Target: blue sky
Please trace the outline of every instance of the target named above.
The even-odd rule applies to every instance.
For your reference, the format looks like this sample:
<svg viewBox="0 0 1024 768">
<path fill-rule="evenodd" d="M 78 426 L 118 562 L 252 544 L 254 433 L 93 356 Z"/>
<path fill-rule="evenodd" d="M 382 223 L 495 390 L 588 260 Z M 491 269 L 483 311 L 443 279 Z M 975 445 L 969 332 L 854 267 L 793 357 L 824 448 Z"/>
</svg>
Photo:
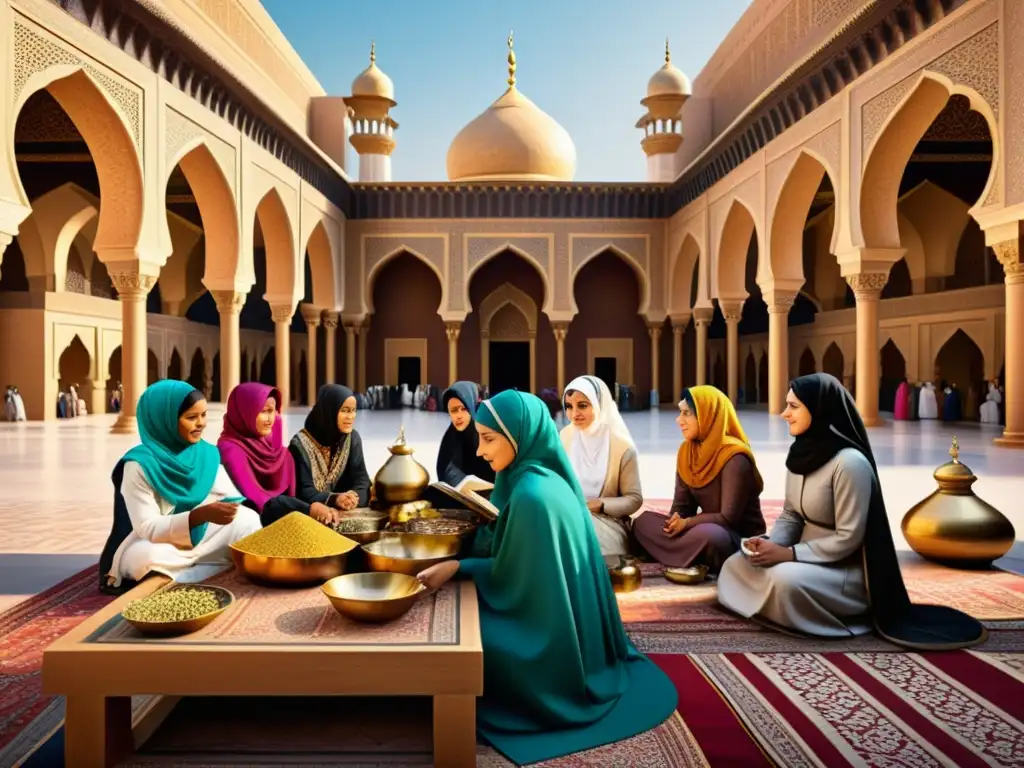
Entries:
<svg viewBox="0 0 1024 768">
<path fill-rule="evenodd" d="M 645 159 L 639 144 L 641 132 L 633 127 L 644 110 L 639 103 L 650 75 L 662 65 L 665 36 L 670 38 L 673 63 L 693 79 L 746 8 L 750 0 L 548 0 L 426 2 L 410 0 L 385 2 L 345 0 L 262 0 L 266 9 L 329 94 L 347 96 L 353 79 L 368 65 L 370 40 L 377 40 L 377 63 L 394 81 L 398 106 L 391 114 L 400 125 L 392 164 L 395 181 L 444 181 L 447 148 L 458 131 L 505 91 L 507 39 L 510 28 L 515 31 L 518 88 L 565 127 L 575 142 L 578 157 L 576 181 L 643 181 L 646 175 Z"/>
</svg>

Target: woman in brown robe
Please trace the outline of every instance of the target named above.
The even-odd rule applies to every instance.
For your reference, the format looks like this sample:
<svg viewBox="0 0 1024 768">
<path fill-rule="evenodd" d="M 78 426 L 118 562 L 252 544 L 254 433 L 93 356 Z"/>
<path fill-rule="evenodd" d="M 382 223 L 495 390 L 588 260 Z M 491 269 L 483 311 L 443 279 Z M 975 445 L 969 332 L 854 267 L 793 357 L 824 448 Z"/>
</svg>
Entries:
<svg viewBox="0 0 1024 768">
<path fill-rule="evenodd" d="M 668 567 L 688 567 L 700 564 L 707 565 L 710 573 L 717 573 L 726 559 L 739 549 L 741 538 L 765 534 L 766 528 L 759 501 L 763 485 L 751 448 L 731 402 L 724 393 L 712 386 L 694 386 L 685 391 L 679 405 L 680 413 L 677 421 L 684 438 L 677 455 L 677 468 L 674 498 L 668 519 L 656 512 L 646 511 L 635 520 L 634 529 L 638 542 L 657 560 Z"/>
</svg>

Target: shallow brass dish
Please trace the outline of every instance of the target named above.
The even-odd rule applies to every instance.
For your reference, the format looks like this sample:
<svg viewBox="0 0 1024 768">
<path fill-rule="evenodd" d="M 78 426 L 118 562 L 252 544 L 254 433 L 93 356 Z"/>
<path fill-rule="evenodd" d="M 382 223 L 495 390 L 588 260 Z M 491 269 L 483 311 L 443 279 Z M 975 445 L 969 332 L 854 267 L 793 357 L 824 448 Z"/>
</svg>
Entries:
<svg viewBox="0 0 1024 768">
<path fill-rule="evenodd" d="M 358 546 L 354 541 L 350 541 L 351 547 L 344 553 L 323 557 L 301 558 L 273 557 L 255 555 L 241 551 L 231 545 L 231 554 L 235 567 L 252 581 L 265 584 L 291 586 L 306 585 L 325 582 L 344 573 L 350 552 Z"/>
<path fill-rule="evenodd" d="M 383 572 L 345 574 L 337 577 L 322 585 L 321 589 L 338 613 L 347 618 L 359 621 L 382 622 L 396 619 L 407 613 L 426 589 L 415 577 L 401 573 Z"/>
<path fill-rule="evenodd" d="M 400 573 L 413 576 L 434 564 L 454 557 L 459 553 L 462 541 L 458 535 L 436 535 L 405 533 L 385 533 L 377 541 L 361 546 L 367 557 L 369 568 L 373 571 Z"/>
<path fill-rule="evenodd" d="M 667 580 L 676 584 L 687 585 L 700 584 L 706 579 L 708 568 L 705 564 L 696 566 L 684 568 L 666 568 L 664 574 Z"/>
<path fill-rule="evenodd" d="M 406 532 L 416 534 L 439 535 L 455 535 L 463 538 L 473 533 L 478 526 L 471 522 L 464 520 L 445 518 L 432 519 L 420 518 L 410 520 L 401 527 Z"/>
<path fill-rule="evenodd" d="M 642 585 L 642 574 L 638 564 L 635 559 L 624 556 L 620 556 L 618 565 L 608 568 L 609 577 L 612 583 L 613 591 L 621 593 L 627 593 L 639 589 Z"/>
<path fill-rule="evenodd" d="M 214 593 L 220 605 L 218 609 L 189 620 L 166 622 L 155 622 L 134 620 L 122 617 L 141 633 L 150 636 L 166 636 L 186 634 L 195 632 L 209 624 L 226 610 L 235 600 L 233 593 L 226 589 L 221 587 L 210 585 L 172 583 L 171 585 L 152 594 L 188 587 L 195 589 L 200 589 Z M 149 598 L 140 598 L 144 600 Z"/>
<path fill-rule="evenodd" d="M 370 543 L 379 539 L 381 531 L 388 522 L 388 514 L 366 509 L 359 509 L 340 513 L 341 517 L 339 521 L 330 527 L 338 533 L 360 544 Z"/>
</svg>

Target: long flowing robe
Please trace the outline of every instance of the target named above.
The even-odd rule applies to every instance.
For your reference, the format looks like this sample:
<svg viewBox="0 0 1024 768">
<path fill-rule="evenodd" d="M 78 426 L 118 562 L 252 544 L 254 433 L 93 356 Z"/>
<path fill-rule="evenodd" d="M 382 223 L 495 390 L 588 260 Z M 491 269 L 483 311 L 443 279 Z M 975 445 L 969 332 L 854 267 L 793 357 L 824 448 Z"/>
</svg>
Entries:
<svg viewBox="0 0 1024 768">
<path fill-rule="evenodd" d="M 500 510 L 490 557 L 463 559 L 459 571 L 473 580 L 478 591 L 484 658 L 485 691 L 478 703 L 478 732 L 505 756 L 519 764 L 539 762 L 621 740 L 656 727 L 674 712 L 678 697 L 672 682 L 631 644 L 625 632 L 586 504 L 545 403 L 533 395 L 508 389 L 482 405 L 477 422 L 504 435 L 517 453 L 511 465 L 498 473 L 491 500 Z"/>
<path fill-rule="evenodd" d="M 1000 412 L 999 405 L 1002 401 L 1002 397 L 997 387 L 993 384 L 989 383 L 985 402 L 980 407 L 980 419 L 981 423 L 992 424 L 999 424 L 1000 418 Z"/>
<path fill-rule="evenodd" d="M 904 380 L 898 386 L 895 397 L 894 410 L 894 420 L 908 420 L 910 417 L 910 385 Z"/>
</svg>

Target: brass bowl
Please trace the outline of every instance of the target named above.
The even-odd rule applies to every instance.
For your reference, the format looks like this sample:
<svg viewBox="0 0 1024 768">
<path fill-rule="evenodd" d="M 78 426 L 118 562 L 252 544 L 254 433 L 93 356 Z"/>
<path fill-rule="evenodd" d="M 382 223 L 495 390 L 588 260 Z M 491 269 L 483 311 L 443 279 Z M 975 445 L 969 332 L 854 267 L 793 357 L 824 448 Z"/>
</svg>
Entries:
<svg viewBox="0 0 1024 768">
<path fill-rule="evenodd" d="M 260 556 L 244 552 L 231 546 L 232 559 L 237 570 L 254 582 L 273 585 L 302 586 L 325 582 L 344 573 L 349 555 L 358 545 L 351 540 L 351 547 L 344 553 L 323 557 L 297 558 Z"/>
<path fill-rule="evenodd" d="M 685 585 L 699 584 L 705 581 L 707 574 L 709 568 L 705 565 L 700 565 L 696 566 L 683 568 L 666 568 L 664 574 L 667 580 L 676 584 Z"/>
<path fill-rule="evenodd" d="M 377 541 L 361 546 L 366 555 L 369 567 L 372 571 L 400 573 L 414 576 L 434 564 L 453 558 L 459 553 L 462 541 L 460 536 L 451 536 L 404 533 L 386 533 Z"/>
<path fill-rule="evenodd" d="M 171 585 L 155 592 L 146 598 L 140 598 L 146 600 L 160 593 L 186 587 L 213 592 L 221 607 L 213 611 L 188 620 L 165 622 L 158 622 L 133 620 L 123 616 L 125 620 L 141 633 L 150 636 L 167 636 L 187 634 L 195 632 L 209 624 L 226 610 L 235 600 L 233 593 L 222 587 L 210 585 L 186 584 L 171 583 Z"/>
<path fill-rule="evenodd" d="M 321 589 L 337 612 L 347 618 L 359 621 L 382 622 L 397 619 L 406 613 L 426 590 L 415 577 L 401 573 L 371 572 L 347 574 L 336 577 L 322 585 Z"/>
<path fill-rule="evenodd" d="M 336 532 L 360 544 L 370 543 L 377 540 L 381 536 L 381 531 L 388 522 L 387 514 L 366 509 L 360 509 L 341 513 L 341 519 L 330 527 Z"/>
<path fill-rule="evenodd" d="M 464 538 L 470 535 L 477 529 L 477 525 L 469 521 L 447 518 L 430 519 L 424 518 L 411 519 L 401 527 L 403 531 L 415 534 L 438 535 L 454 535 Z"/>
<path fill-rule="evenodd" d="M 642 574 L 638 564 L 630 558 L 621 557 L 619 565 L 608 569 L 609 576 L 614 591 L 620 593 L 627 593 L 639 589 L 642 585 Z"/>
</svg>

